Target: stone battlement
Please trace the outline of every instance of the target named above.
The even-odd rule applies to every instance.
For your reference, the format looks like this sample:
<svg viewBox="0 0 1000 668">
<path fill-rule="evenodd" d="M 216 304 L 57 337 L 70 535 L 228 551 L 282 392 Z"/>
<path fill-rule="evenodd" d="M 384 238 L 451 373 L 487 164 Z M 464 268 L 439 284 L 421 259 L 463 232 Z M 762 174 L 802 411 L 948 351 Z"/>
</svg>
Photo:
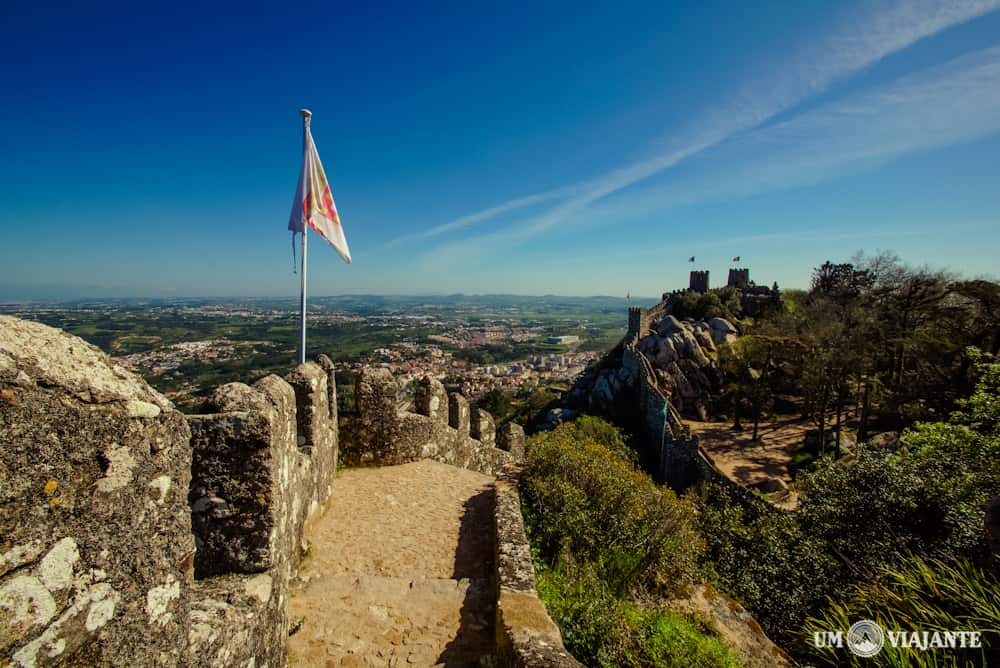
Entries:
<svg viewBox="0 0 1000 668">
<path fill-rule="evenodd" d="M 728 273 L 727 286 L 736 288 L 742 290 L 746 290 L 750 285 L 749 268 L 731 268 Z"/>
<path fill-rule="evenodd" d="M 521 461 L 524 454 L 524 431 L 519 425 L 509 423 L 497 431 L 493 417 L 486 411 L 470 407 L 466 398 L 457 393 L 448 394 L 441 382 L 429 376 L 417 381 L 414 403 L 416 412 L 400 411 L 400 386 L 387 369 L 365 368 L 358 375 L 355 388 L 356 414 L 343 418 L 341 426 L 342 443 L 340 460 L 349 465 L 394 465 L 424 459 L 430 459 L 491 475 L 498 475 L 506 465 Z"/>
<path fill-rule="evenodd" d="M 15 665 L 158 665 L 163 666 L 284 665 L 288 631 L 286 606 L 289 580 L 302 555 L 302 526 L 329 496 L 337 462 L 337 416 L 332 366 L 326 358 L 300 366 L 284 379 L 271 375 L 250 386 L 235 382 L 216 389 L 209 403 L 210 414 L 183 416 L 161 395 L 89 344 L 58 330 L 35 323 L 0 316 L 0 555 L 0 655 Z"/>
<path fill-rule="evenodd" d="M 165 398 L 89 343 L 41 324 L 0 315 L 0 659 L 7 665 L 284 666 L 287 660 L 289 582 L 305 552 L 304 527 L 320 514 L 333 489 L 338 459 L 353 464 L 395 464 L 427 458 L 493 475 L 524 458 L 525 433 L 514 423 L 497 430 L 492 417 L 428 377 L 418 382 L 414 412 L 400 411 L 399 385 L 385 369 L 363 369 L 356 382 L 357 414 L 338 416 L 334 366 L 325 355 L 301 365 L 283 378 L 270 374 L 251 385 L 230 382 L 213 391 L 204 414 L 183 415 Z"/>
<path fill-rule="evenodd" d="M 648 314 L 648 310 L 638 307 L 630 307 L 628 310 L 628 329 L 627 338 L 631 339 L 637 336 L 643 336 L 650 330 L 650 318 Z"/>
</svg>

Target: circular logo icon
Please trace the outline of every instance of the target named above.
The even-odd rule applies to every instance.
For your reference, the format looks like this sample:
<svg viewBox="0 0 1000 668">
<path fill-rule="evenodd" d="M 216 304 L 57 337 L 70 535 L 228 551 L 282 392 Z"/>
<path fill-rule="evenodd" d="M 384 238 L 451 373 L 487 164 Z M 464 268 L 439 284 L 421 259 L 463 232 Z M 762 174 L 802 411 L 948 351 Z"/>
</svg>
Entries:
<svg viewBox="0 0 1000 668">
<path fill-rule="evenodd" d="M 860 620 L 852 625 L 848 631 L 846 641 L 848 649 L 855 655 L 863 657 L 872 657 L 882 650 L 885 640 L 884 632 L 876 622 L 869 620 Z"/>
</svg>

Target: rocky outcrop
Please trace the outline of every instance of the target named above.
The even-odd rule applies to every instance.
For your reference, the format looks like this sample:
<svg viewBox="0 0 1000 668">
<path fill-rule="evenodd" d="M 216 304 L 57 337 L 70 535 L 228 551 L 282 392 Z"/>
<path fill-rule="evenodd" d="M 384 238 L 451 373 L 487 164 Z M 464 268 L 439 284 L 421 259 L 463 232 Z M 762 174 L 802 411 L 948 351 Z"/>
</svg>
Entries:
<svg viewBox="0 0 1000 668">
<path fill-rule="evenodd" d="M 728 321 L 722 318 L 711 318 L 707 324 L 711 331 L 713 340 L 716 344 L 727 343 L 735 339 L 738 335 L 738 330 Z"/>
<path fill-rule="evenodd" d="M 718 345 L 735 340 L 739 333 L 732 324 L 721 318 L 698 322 L 687 320 L 681 321 L 668 313 L 624 342 L 622 347 L 640 354 L 650 363 L 657 386 L 679 414 L 691 419 L 708 420 L 711 412 L 710 396 L 721 388 L 722 378 L 717 362 Z M 609 354 L 603 363 L 583 374 L 569 394 L 568 408 L 585 410 L 627 422 L 635 419 L 634 404 L 638 401 L 639 365 L 630 360 L 626 350 L 619 349 Z"/>
<path fill-rule="evenodd" d="M 790 668 L 795 665 L 789 656 L 768 638 L 754 617 L 734 599 L 715 590 L 709 584 L 701 584 L 696 586 L 686 599 L 674 603 L 674 607 L 698 619 L 707 628 L 724 640 L 726 644 L 738 654 L 741 665 L 751 668 Z"/>
</svg>

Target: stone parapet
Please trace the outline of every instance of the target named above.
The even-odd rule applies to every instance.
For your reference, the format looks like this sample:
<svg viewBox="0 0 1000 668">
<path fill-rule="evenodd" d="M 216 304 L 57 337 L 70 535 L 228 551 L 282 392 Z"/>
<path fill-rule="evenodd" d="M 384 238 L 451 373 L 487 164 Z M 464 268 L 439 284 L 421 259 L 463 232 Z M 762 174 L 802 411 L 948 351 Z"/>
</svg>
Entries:
<svg viewBox="0 0 1000 668">
<path fill-rule="evenodd" d="M 358 374 L 355 391 L 357 399 L 357 414 L 341 419 L 341 461 L 350 466 L 402 464 L 423 459 L 430 459 L 490 475 L 498 475 L 503 467 L 523 456 L 523 430 L 514 424 L 498 442 L 492 415 L 482 409 L 470 408 L 466 399 L 458 394 L 448 395 L 440 382 L 429 377 L 417 381 L 414 402 L 416 412 L 401 411 L 400 387 L 387 369 L 365 368 Z"/>
<path fill-rule="evenodd" d="M 425 378 L 417 388 L 416 412 L 400 411 L 399 386 L 385 369 L 364 369 L 355 387 L 357 414 L 339 420 L 333 364 L 325 356 L 296 368 L 283 379 L 271 374 L 251 385 L 232 382 L 213 391 L 204 414 L 184 416 L 146 383 L 82 340 L 44 325 L 0 316 L 0 662 L 5 665 L 282 666 L 286 662 L 289 582 L 306 548 L 302 531 L 331 494 L 339 455 L 353 464 L 391 464 L 428 458 L 494 476 L 524 457 L 524 430 L 507 423 L 498 431 L 489 412 L 470 409 L 464 397 L 447 394 L 439 381 Z M 505 481 L 494 527 L 505 548 L 499 583 L 498 627 L 509 666 L 573 665 L 537 597 L 515 489 Z M 527 565 L 528 580 L 514 577 Z"/>
<path fill-rule="evenodd" d="M 505 451 L 510 453 L 516 463 L 523 463 L 525 458 L 526 440 L 524 431 L 522 427 L 515 423 L 509 422 L 502 426 L 497 434 L 497 447 Z"/>
<path fill-rule="evenodd" d="M 496 443 L 496 432 L 495 423 L 492 415 L 488 412 L 478 407 L 474 407 L 471 412 L 470 425 L 470 436 L 474 439 L 480 441 L 484 446 L 495 447 Z"/>
<path fill-rule="evenodd" d="M 530 549 L 524 527 L 516 479 L 517 469 L 509 466 L 496 484 L 494 523 L 498 597 L 496 619 L 497 660 L 499 666 L 523 668 L 567 668 L 583 667 L 564 647 L 559 629 L 549 616 L 537 593 Z"/>
<path fill-rule="evenodd" d="M 462 435 L 468 435 L 470 431 L 470 408 L 467 399 L 459 393 L 450 393 L 448 397 L 449 403 L 449 426 L 455 429 Z"/>
<path fill-rule="evenodd" d="M 165 398 L 93 346 L 73 336 L 41 324 L 0 316 L 0 663 L 21 666 L 60 664 L 182 666 L 187 660 L 190 586 L 194 548 L 186 497 L 190 475 L 189 431 L 183 416 Z"/>
<path fill-rule="evenodd" d="M 302 553 L 302 526 L 328 497 L 336 471 L 337 441 L 336 397 L 330 360 L 298 366 L 285 380 L 271 375 L 250 386 L 234 382 L 216 389 L 208 403 L 210 414 L 183 416 L 168 400 L 88 343 L 43 325 L 0 316 L 0 659 L 4 665 L 280 666 L 285 664 L 288 630 L 286 606 L 289 578 Z"/>
</svg>

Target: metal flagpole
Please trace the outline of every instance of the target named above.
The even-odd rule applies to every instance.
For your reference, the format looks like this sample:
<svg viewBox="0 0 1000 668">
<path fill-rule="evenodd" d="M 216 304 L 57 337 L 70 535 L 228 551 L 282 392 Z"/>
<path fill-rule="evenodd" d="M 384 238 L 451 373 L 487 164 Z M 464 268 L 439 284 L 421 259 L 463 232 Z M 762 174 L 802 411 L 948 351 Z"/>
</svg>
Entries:
<svg viewBox="0 0 1000 668">
<path fill-rule="evenodd" d="M 300 306 L 301 313 L 300 334 L 300 348 L 299 363 L 304 364 L 306 360 L 306 305 L 307 295 L 306 291 L 307 249 L 307 236 L 308 222 L 303 219 L 301 246 L 301 283 Z M 307 161 L 308 138 L 312 112 L 307 109 L 300 109 L 299 113 L 303 118 L 303 161 Z M 305 191 L 308 192 L 309 184 L 306 184 Z"/>
</svg>

